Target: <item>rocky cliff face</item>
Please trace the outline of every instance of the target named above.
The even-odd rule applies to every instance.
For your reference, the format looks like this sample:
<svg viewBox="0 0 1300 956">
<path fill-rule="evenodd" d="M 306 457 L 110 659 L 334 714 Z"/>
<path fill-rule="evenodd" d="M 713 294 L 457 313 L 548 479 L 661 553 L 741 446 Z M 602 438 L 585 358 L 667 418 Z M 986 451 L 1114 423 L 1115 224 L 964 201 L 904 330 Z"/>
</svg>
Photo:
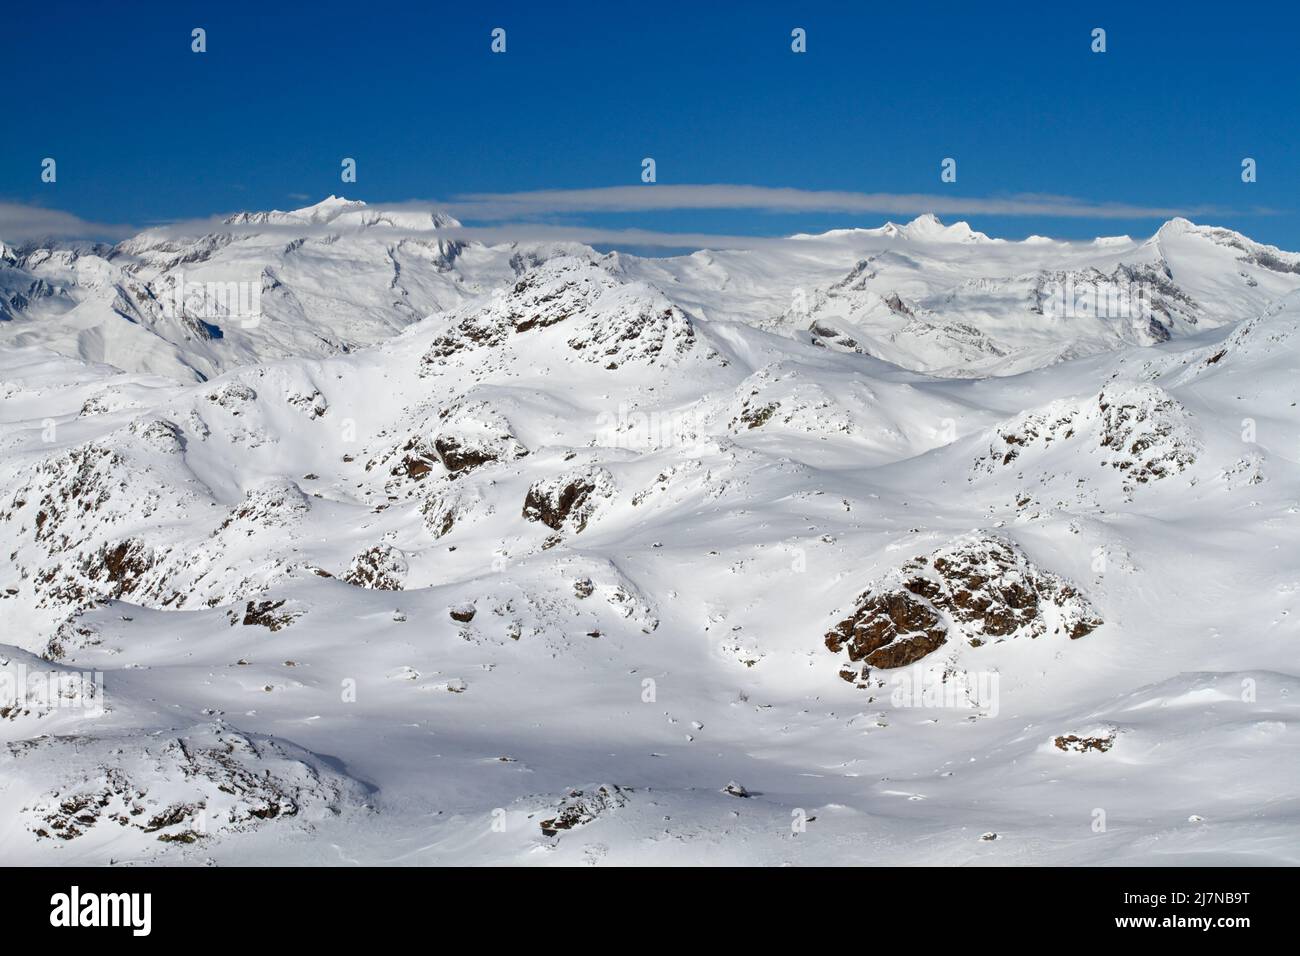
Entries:
<svg viewBox="0 0 1300 956">
<path fill-rule="evenodd" d="M 841 676 L 850 681 L 865 681 L 872 668 L 897 668 L 919 661 L 954 640 L 972 647 L 1018 638 L 1035 638 L 1048 634 L 1078 640 L 1104 623 L 1078 589 L 1061 578 L 1034 565 L 1014 543 L 998 535 L 979 533 L 962 537 L 926 556 L 920 556 L 899 567 L 861 595 L 852 613 L 837 624 L 824 638 L 828 650 L 846 655 L 850 664 L 841 668 Z"/>
</svg>

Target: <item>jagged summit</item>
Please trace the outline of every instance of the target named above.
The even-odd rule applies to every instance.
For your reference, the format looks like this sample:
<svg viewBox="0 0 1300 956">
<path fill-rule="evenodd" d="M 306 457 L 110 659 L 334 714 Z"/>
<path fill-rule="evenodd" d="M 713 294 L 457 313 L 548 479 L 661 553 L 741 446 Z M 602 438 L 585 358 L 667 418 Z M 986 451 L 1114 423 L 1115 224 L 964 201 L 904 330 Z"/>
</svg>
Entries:
<svg viewBox="0 0 1300 956">
<path fill-rule="evenodd" d="M 986 242 L 991 241 L 988 236 L 971 228 L 967 222 L 961 221 L 946 226 L 939 217 L 931 212 L 918 216 L 904 226 L 896 228 L 901 236 L 907 239 L 952 242 Z"/>
<path fill-rule="evenodd" d="M 344 197 L 331 194 L 317 203 L 294 211 L 299 214 L 322 212 L 330 212 L 345 209 L 366 206 L 365 202 L 361 200 L 350 200 Z"/>
<path fill-rule="evenodd" d="M 987 242 L 1002 241 L 992 239 L 983 233 L 973 230 L 964 220 L 946 226 L 939 217 L 932 213 L 923 213 L 902 226 L 890 220 L 881 226 L 872 228 L 861 227 L 831 230 L 817 234 L 798 234 L 790 238 L 811 239 L 830 237 L 849 237 L 854 236 L 895 238 L 907 240 L 938 242 Z"/>
<path fill-rule="evenodd" d="M 222 221 L 226 224 L 302 223 L 320 223 L 329 222 L 346 212 L 365 208 L 367 204 L 359 200 L 350 200 L 332 194 L 317 203 L 289 211 L 273 210 L 262 212 L 242 212 L 229 216 Z"/>
<path fill-rule="evenodd" d="M 460 225 L 458 221 L 444 212 L 437 210 L 423 210 L 369 205 L 363 201 L 331 195 L 317 203 L 290 211 L 242 212 L 223 219 L 225 225 L 261 225 L 266 224 L 291 227 L 295 225 L 334 225 L 340 228 L 349 227 L 361 228 L 379 225 L 416 230 L 427 230 Z"/>
<path fill-rule="evenodd" d="M 1180 217 L 1174 217 L 1162 224 L 1154 236 L 1166 238 L 1198 231 L 1200 227 L 1186 218 Z"/>
</svg>

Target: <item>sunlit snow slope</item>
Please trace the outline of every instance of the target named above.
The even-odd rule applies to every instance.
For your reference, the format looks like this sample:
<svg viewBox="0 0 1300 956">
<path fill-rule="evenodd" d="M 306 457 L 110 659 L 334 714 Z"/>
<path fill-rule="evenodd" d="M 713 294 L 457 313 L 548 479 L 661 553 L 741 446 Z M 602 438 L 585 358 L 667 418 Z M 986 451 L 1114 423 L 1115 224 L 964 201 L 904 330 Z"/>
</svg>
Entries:
<svg viewBox="0 0 1300 956">
<path fill-rule="evenodd" d="M 451 220 L 331 199 L 302 211 L 236 216 L 207 237 L 141 236 L 114 247 L 0 247 L 0 685 L 54 672 L 63 694 L 0 704 L 0 851 L 8 862 L 672 864 L 1297 863 L 1300 753 L 1300 257 L 1177 219 L 1146 240 L 1004 242 L 933 219 L 661 260 L 539 244 L 488 246 L 438 236 Z M 263 282 L 257 322 L 168 314 L 157 304 L 177 271 L 190 280 Z M 1063 315 L 1047 301 L 1055 288 L 1106 283 L 1140 283 L 1141 308 Z"/>
</svg>

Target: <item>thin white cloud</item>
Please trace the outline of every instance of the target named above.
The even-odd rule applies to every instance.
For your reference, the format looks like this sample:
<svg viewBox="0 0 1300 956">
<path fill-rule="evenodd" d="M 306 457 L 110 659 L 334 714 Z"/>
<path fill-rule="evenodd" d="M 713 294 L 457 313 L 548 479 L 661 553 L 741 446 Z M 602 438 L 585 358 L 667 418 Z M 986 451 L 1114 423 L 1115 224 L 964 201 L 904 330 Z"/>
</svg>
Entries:
<svg viewBox="0 0 1300 956">
<path fill-rule="evenodd" d="M 0 241 L 16 244 L 34 240 L 55 239 L 118 239 L 134 234 L 138 229 L 124 224 L 108 224 L 89 221 L 70 213 L 38 206 L 0 201 Z"/>
<path fill-rule="evenodd" d="M 1212 207 L 1150 207 L 1111 203 L 1091 203 L 1070 197 L 1038 194 L 992 199 L 964 198 L 935 195 L 838 192 L 723 185 L 649 185 L 590 189 L 461 195 L 449 202 L 417 200 L 366 205 L 360 221 L 350 216 L 338 219 L 288 218 L 270 222 L 228 223 L 220 215 L 159 224 L 148 229 L 149 236 L 182 240 L 215 234 L 305 237 L 364 232 L 388 240 L 467 240 L 488 244 L 563 242 L 614 248 L 707 249 L 765 248 L 796 241 L 806 250 L 808 242 L 836 243 L 850 241 L 844 235 L 792 238 L 607 227 L 543 221 L 550 215 L 695 209 L 740 209 L 853 215 L 872 225 L 885 216 L 908 218 L 922 213 L 1091 218 L 1099 220 L 1221 216 L 1226 212 Z M 139 231 L 135 227 L 91 222 L 62 211 L 0 201 L 0 239 L 11 244 L 40 239 L 104 239 L 129 237 Z M 436 225 L 433 216 L 447 212 L 483 225 Z M 428 226 L 407 216 L 385 222 L 384 212 L 428 214 Z M 1263 216 L 1271 211 L 1255 209 L 1250 214 Z"/>
<path fill-rule="evenodd" d="M 584 189 L 462 194 L 442 206 L 460 219 L 500 220 L 561 213 L 619 213 L 678 210 L 753 210 L 790 213 L 833 213 L 913 216 L 928 212 L 944 215 L 981 215 L 1107 219 L 1162 219 L 1227 214 L 1227 210 L 1211 206 L 1148 206 L 1123 203 L 1100 203 L 1064 196 L 1028 194 L 989 198 L 965 197 L 940 194 L 827 191 L 726 184 L 698 185 L 647 184 Z"/>
</svg>

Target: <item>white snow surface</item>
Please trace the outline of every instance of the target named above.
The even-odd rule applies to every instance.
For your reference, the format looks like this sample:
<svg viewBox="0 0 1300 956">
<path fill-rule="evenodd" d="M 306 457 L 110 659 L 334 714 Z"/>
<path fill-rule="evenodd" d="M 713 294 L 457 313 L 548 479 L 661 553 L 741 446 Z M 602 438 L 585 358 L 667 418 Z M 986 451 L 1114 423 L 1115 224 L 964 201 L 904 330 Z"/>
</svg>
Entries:
<svg viewBox="0 0 1300 956">
<path fill-rule="evenodd" d="M 380 209 L 334 197 L 304 210 L 232 216 L 228 230 L 188 240 L 150 232 L 113 247 L 0 248 L 0 689 L 33 674 L 64 679 L 65 699 L 0 700 L 0 855 L 7 863 L 354 864 L 1291 864 L 1300 854 L 1300 258 L 1225 230 L 1173 220 L 1148 239 L 1007 242 L 934 219 L 794 239 L 771 247 L 649 259 L 567 245 L 488 246 L 437 237 L 450 218 Z M 163 314 L 156 297 L 179 269 L 191 280 L 263 282 L 261 321 L 200 324 Z M 1154 290 L 1151 310 L 1128 316 L 1055 316 L 1034 310 L 1045 282 L 1138 276 Z"/>
</svg>

